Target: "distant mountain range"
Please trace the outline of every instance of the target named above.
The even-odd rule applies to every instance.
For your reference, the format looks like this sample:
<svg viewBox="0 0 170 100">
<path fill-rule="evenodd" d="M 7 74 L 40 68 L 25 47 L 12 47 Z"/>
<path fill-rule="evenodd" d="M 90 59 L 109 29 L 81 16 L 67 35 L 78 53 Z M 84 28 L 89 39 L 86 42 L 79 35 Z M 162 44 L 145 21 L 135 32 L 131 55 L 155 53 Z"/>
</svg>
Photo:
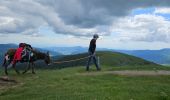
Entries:
<svg viewBox="0 0 170 100">
<path fill-rule="evenodd" d="M 168 49 L 154 50 L 114 50 L 116 51 L 127 54 L 142 58 L 147 60 L 150 61 L 160 64 L 170 64 L 170 49 L 166 48 Z"/>
<path fill-rule="evenodd" d="M 51 47 L 45 48 L 43 49 L 48 50 L 58 52 L 64 55 L 71 55 L 83 53 L 88 52 L 88 47 L 74 46 L 76 47 Z M 113 49 L 99 48 L 97 48 L 97 51 L 113 51 Z"/>
<path fill-rule="evenodd" d="M 142 58 L 146 60 L 154 62 L 160 64 L 170 64 L 170 50 L 169 48 L 158 50 L 118 50 L 103 48 L 97 48 L 97 51 L 108 51 L 124 53 L 130 55 L 131 55 Z M 37 49 L 43 52 L 50 51 L 50 53 L 51 55 L 57 57 L 55 56 L 68 55 L 72 55 L 77 54 L 84 53 L 88 51 L 88 48 L 86 47 L 77 46 L 73 47 L 56 47 L 40 48 L 34 48 Z M 15 44 L 0 44 L 0 62 L 2 61 L 4 54 L 7 50 L 7 49 L 12 48 L 16 48 L 19 46 Z"/>
<path fill-rule="evenodd" d="M 86 47 L 76 46 L 74 47 L 53 47 L 43 48 L 46 50 L 58 52 L 64 55 L 66 55 L 77 54 L 87 52 L 88 48 Z"/>
</svg>

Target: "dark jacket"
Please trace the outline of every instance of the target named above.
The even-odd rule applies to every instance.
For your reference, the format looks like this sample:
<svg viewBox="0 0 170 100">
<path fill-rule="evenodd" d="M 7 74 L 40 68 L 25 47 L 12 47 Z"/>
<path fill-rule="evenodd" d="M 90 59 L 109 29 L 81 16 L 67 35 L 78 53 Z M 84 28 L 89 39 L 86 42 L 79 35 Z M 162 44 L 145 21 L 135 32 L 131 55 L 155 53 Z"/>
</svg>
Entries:
<svg viewBox="0 0 170 100">
<path fill-rule="evenodd" d="M 89 52 L 91 52 L 93 54 L 95 52 L 96 46 L 96 40 L 94 39 L 93 38 L 90 42 L 89 48 Z"/>
</svg>

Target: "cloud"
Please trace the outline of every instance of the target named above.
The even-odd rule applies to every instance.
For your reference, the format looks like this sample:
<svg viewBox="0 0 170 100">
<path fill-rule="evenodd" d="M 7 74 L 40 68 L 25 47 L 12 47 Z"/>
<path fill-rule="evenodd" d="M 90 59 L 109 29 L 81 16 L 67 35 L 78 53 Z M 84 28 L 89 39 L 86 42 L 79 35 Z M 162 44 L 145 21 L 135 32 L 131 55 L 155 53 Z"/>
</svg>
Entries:
<svg viewBox="0 0 170 100">
<path fill-rule="evenodd" d="M 154 12 L 156 14 L 170 14 L 170 8 L 156 8 Z"/>
<path fill-rule="evenodd" d="M 119 33 L 119 35 L 115 38 L 118 38 L 123 41 L 138 41 L 153 42 L 157 41 L 164 42 L 170 42 L 170 21 L 166 20 L 164 17 L 156 15 L 146 14 L 142 14 L 140 15 L 136 15 L 133 17 L 128 17 L 122 18 L 118 20 L 116 21 L 118 22 L 113 23 L 111 30 L 114 33 Z"/>
<path fill-rule="evenodd" d="M 14 0 L 1 0 L 0 3 L 0 32 L 1 34 L 14 33 L 26 33 L 30 32 L 30 34 L 36 34 L 33 32 L 37 32 L 41 26 L 48 26 L 57 34 L 66 34 L 76 36 L 83 36 L 87 37 L 93 35 L 91 34 L 97 33 L 101 35 L 110 35 L 109 26 L 119 18 L 121 18 L 125 17 L 129 14 L 130 14 L 132 10 L 137 8 L 156 7 L 169 7 L 170 5 L 170 1 L 168 0 L 163 0 L 165 1 L 159 0 L 124 0 Z"/>
<path fill-rule="evenodd" d="M 53 0 L 50 2 L 45 1 L 47 0 L 39 0 L 39 2 L 45 6 L 49 6 L 53 8 L 58 14 L 61 19 L 67 24 L 71 25 L 75 25 L 79 27 L 94 27 L 100 25 L 109 25 L 113 22 L 112 21 L 119 17 L 123 17 L 129 15 L 127 14 L 131 13 L 131 10 L 138 8 L 156 7 L 169 6 L 170 6 L 170 1 L 168 0 L 163 0 L 165 1 L 159 0 L 139 0 L 103 0 L 68 0 Z"/>
</svg>

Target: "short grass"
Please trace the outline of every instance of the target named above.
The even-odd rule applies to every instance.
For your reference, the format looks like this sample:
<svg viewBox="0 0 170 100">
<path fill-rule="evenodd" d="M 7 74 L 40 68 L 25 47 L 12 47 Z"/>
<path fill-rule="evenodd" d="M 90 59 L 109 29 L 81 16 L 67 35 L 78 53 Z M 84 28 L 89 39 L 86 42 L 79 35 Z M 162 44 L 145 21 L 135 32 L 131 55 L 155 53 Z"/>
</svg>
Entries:
<svg viewBox="0 0 170 100">
<path fill-rule="evenodd" d="M 0 89 L 0 100 L 170 100 L 170 76 L 126 76 L 106 74 L 89 76 L 81 75 L 78 73 L 83 73 L 85 72 L 85 68 L 81 67 L 77 67 L 75 68 L 68 68 L 57 70 L 36 70 L 37 74 L 33 75 L 29 73 L 22 75 L 16 75 L 15 72 L 11 71 L 9 72 L 11 77 L 19 82 L 19 84 L 15 86 L 10 86 L 4 89 Z M 106 70 L 122 70 L 133 69 L 137 68 L 139 70 L 150 70 L 156 67 L 137 67 L 134 68 L 126 66 L 127 67 L 113 67 L 115 68 L 108 67 L 104 67 L 101 73 Z M 96 72 L 95 68 L 93 67 L 89 73 L 91 73 Z M 170 70 L 167 68 L 163 69 L 166 70 Z M 1 74 L 2 76 L 2 71 Z"/>
</svg>

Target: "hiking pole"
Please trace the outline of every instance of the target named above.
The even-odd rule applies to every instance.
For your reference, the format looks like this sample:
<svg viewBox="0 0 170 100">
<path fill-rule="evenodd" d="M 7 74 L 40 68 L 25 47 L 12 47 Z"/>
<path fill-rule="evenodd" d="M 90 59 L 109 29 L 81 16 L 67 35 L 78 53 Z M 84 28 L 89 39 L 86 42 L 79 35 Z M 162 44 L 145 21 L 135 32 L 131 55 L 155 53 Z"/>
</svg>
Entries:
<svg viewBox="0 0 170 100">
<path fill-rule="evenodd" d="M 98 62 L 98 66 L 100 67 L 100 57 L 98 56 L 97 58 Z"/>
</svg>

